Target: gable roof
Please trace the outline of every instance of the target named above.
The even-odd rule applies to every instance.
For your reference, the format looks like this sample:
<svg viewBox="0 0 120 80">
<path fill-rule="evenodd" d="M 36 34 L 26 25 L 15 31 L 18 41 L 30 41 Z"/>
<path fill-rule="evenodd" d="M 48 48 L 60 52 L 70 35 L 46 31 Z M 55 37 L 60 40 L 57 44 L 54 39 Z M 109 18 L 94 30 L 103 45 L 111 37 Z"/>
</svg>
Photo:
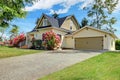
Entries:
<svg viewBox="0 0 120 80">
<path fill-rule="evenodd" d="M 64 17 L 58 19 L 59 27 L 62 25 L 68 16 Z"/>
<path fill-rule="evenodd" d="M 66 19 L 72 18 L 72 20 L 73 18 L 76 23 L 77 30 L 78 29 L 80 29 L 80 25 L 78 21 L 77 20 L 74 15 L 70 15 L 69 17 L 68 15 Z"/>
<path fill-rule="evenodd" d="M 79 24 L 74 16 L 75 15 L 71 15 L 60 18 L 55 18 L 47 15 L 43 13 L 40 19 L 41 20 L 39 20 L 37 25 L 34 29 L 38 27 L 40 22 L 41 21 L 43 17 L 45 17 L 51 25 L 53 27 L 55 27 L 60 28 L 66 19 L 73 17 L 77 23 L 78 24 Z M 46 28 L 46 26 L 42 27 L 40 28 Z"/>
<path fill-rule="evenodd" d="M 115 38 L 118 39 L 118 37 L 113 33 L 106 31 L 96 28 L 95 28 L 91 26 L 86 26 L 72 33 L 72 35 L 73 35 L 82 30 L 86 28 L 92 29 L 97 31 L 109 34 Z"/>
<path fill-rule="evenodd" d="M 49 21 L 51 25 L 55 27 L 59 27 L 59 25 L 58 20 L 53 17 L 51 17 L 45 14 L 42 15 Z"/>
</svg>

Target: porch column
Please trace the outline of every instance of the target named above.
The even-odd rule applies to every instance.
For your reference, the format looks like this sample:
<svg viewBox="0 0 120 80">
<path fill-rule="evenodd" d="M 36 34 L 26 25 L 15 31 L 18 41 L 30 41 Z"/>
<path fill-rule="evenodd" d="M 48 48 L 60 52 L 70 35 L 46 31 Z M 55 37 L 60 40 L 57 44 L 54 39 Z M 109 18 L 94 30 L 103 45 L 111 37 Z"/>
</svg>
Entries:
<svg viewBox="0 0 120 80">
<path fill-rule="evenodd" d="M 26 43 L 24 44 L 29 45 L 27 44 L 28 42 L 28 34 L 26 34 Z"/>
<path fill-rule="evenodd" d="M 63 49 L 61 48 L 62 46 L 64 37 L 65 36 L 61 35 L 61 41 L 59 49 L 59 50 Z"/>
</svg>

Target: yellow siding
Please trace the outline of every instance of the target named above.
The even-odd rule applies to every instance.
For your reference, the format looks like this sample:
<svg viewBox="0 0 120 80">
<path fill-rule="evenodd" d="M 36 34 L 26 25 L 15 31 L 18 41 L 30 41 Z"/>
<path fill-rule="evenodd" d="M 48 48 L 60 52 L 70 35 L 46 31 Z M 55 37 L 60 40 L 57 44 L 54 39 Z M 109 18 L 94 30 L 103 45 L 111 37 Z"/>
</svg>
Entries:
<svg viewBox="0 0 120 80">
<path fill-rule="evenodd" d="M 61 47 L 64 48 L 75 48 L 75 38 L 90 37 L 101 37 L 99 36 L 103 37 L 103 49 L 110 50 L 115 50 L 115 38 L 114 38 L 110 35 L 107 33 L 101 32 L 90 28 L 86 29 L 86 28 L 82 30 L 81 30 L 73 35 L 74 36 L 65 36 L 66 34 L 66 32 L 60 30 L 55 28 L 50 28 L 48 29 L 42 29 L 38 31 L 40 32 L 29 33 L 26 35 L 31 36 L 29 35 L 34 34 L 35 35 L 35 39 L 42 39 L 42 34 L 44 33 L 52 30 L 53 31 L 57 34 L 60 34 L 61 36 Z"/>
<path fill-rule="evenodd" d="M 57 29 L 53 29 L 53 30 L 56 34 L 60 34 L 64 36 L 66 33 L 66 32 L 61 31 Z"/>
<path fill-rule="evenodd" d="M 62 31 L 55 29 L 52 30 L 57 34 L 60 34 L 61 36 L 61 45 L 60 46 L 62 47 L 66 45 L 64 37 L 66 33 Z"/>
<path fill-rule="evenodd" d="M 53 28 L 54 29 L 50 28 L 48 29 L 42 29 L 38 31 L 40 32 L 36 32 L 34 33 L 35 35 L 35 39 L 42 39 L 42 34 L 46 32 L 51 31 L 51 30 L 57 34 L 61 34 L 59 35 L 63 36 L 67 33 L 64 32 Z"/>
<path fill-rule="evenodd" d="M 109 46 L 109 50 L 115 50 L 115 39 L 109 35 L 108 36 Z"/>
<path fill-rule="evenodd" d="M 42 29 L 37 32 L 29 33 L 28 35 L 30 40 L 29 40 L 29 44 L 27 45 L 31 45 L 30 41 L 33 40 L 32 39 L 31 34 L 34 34 L 34 38 L 37 40 L 42 40 L 42 34 L 46 32 L 51 31 L 51 30 L 57 34 L 60 34 L 61 36 L 61 46 L 65 45 L 63 40 L 64 38 L 64 36 L 66 33 L 62 31 L 52 28 L 48 28 L 50 29 Z M 28 41 L 28 39 L 26 40 Z M 28 42 L 27 42 L 27 43 L 28 43 Z"/>
<path fill-rule="evenodd" d="M 113 37 L 108 34 L 94 30 L 89 28 L 90 29 L 84 29 L 80 31 L 73 36 L 74 38 L 83 37 L 92 37 L 103 36 L 103 49 L 112 50 L 114 49 L 114 41 Z M 111 45 L 111 39 L 113 39 L 113 46 L 111 47 L 110 43 Z"/>
<path fill-rule="evenodd" d="M 62 25 L 62 26 L 60 27 L 65 29 L 70 30 L 70 26 L 72 26 L 72 31 L 76 31 L 77 30 L 76 26 L 73 22 L 72 19 L 66 19 Z"/>
<path fill-rule="evenodd" d="M 46 32 L 53 30 L 51 29 L 41 29 L 43 30 L 38 30 L 40 31 L 33 34 L 36 36 L 34 36 L 36 40 L 42 39 L 42 34 Z"/>
<path fill-rule="evenodd" d="M 64 40 L 64 45 L 61 47 L 66 48 L 74 48 L 74 39 L 71 37 L 65 37 Z"/>
<path fill-rule="evenodd" d="M 37 32 L 32 32 L 27 34 L 26 45 L 28 45 L 28 47 L 31 47 L 32 45 L 31 40 L 32 42 L 32 36 L 30 35 L 34 34 L 34 38 L 37 40 L 42 40 L 42 34 L 46 32 L 53 30 L 51 29 L 42 29 Z"/>
</svg>

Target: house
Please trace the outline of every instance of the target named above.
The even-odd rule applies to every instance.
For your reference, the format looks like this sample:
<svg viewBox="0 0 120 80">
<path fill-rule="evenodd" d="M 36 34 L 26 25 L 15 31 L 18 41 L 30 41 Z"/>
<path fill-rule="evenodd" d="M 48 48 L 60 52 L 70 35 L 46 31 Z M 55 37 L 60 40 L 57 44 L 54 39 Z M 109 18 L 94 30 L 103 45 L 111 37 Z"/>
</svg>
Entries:
<svg viewBox="0 0 120 80">
<path fill-rule="evenodd" d="M 98 29 L 94 28 L 95 27 L 86 26 L 82 28 L 80 28 L 80 26 L 78 22 L 74 16 L 75 15 L 65 16 L 67 17 L 57 18 L 58 19 L 49 16 L 45 14 L 43 14 L 40 19 L 39 19 L 37 24 L 34 29 L 30 32 L 27 33 L 26 44 L 27 44 L 29 48 L 32 44 L 31 42 L 33 38 L 36 40 L 42 40 L 42 34 L 46 32 L 51 31 L 51 30 L 57 34 L 59 34 L 61 37 L 61 48 L 73 49 L 86 50 L 115 50 L 115 41 L 117 38 L 115 34 Z"/>
<path fill-rule="evenodd" d="M 3 46 L 4 44 L 4 42 L 0 41 L 0 46 Z"/>
</svg>

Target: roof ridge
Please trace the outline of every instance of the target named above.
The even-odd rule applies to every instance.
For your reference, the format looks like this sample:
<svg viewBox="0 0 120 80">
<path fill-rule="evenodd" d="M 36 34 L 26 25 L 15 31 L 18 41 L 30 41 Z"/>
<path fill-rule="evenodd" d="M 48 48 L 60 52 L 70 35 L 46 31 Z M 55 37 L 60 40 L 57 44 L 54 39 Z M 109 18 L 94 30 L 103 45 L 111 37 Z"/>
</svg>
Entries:
<svg viewBox="0 0 120 80">
<path fill-rule="evenodd" d="M 55 18 L 44 13 L 42 13 L 42 14 L 51 18 L 53 18 L 57 20 L 63 18 L 73 16 L 75 15 L 73 14 L 62 17 L 58 18 Z"/>
</svg>

